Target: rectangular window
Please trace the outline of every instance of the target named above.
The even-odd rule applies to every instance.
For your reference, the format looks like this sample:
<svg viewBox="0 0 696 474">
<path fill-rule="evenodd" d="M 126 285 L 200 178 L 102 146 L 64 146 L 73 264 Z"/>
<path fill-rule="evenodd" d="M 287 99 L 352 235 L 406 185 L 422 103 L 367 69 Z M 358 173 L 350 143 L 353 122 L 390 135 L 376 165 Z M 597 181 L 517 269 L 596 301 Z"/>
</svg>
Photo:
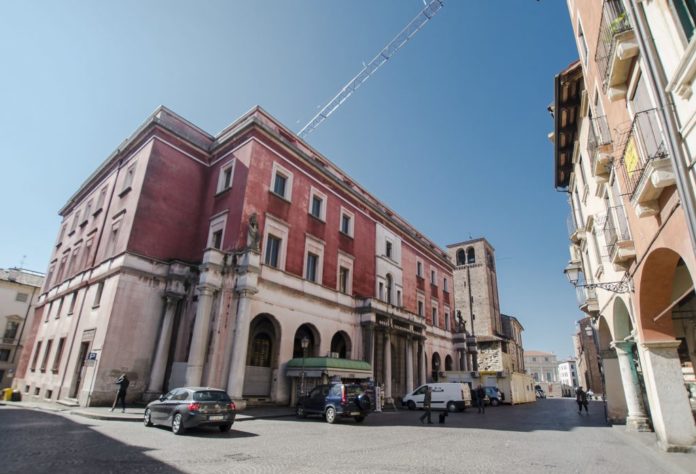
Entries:
<svg viewBox="0 0 696 474">
<path fill-rule="evenodd" d="M 222 230 L 218 230 L 214 232 L 213 231 L 212 238 L 211 247 L 217 249 L 221 249 L 222 247 Z"/>
<path fill-rule="evenodd" d="M 265 260 L 265 264 L 271 266 L 275 268 L 279 268 L 279 257 L 281 245 L 281 239 L 269 234 L 267 240 L 266 245 Z"/>
<path fill-rule="evenodd" d="M 48 322 L 53 305 L 54 301 L 52 301 L 48 306 L 47 311 L 46 309 L 45 315 L 44 322 Z"/>
<path fill-rule="evenodd" d="M 422 262 L 418 261 L 417 262 L 417 276 L 422 278 L 423 276 L 423 266 Z"/>
<path fill-rule="evenodd" d="M 437 315 L 437 308 L 433 307 L 432 310 L 432 325 L 434 326 L 438 326 Z"/>
<path fill-rule="evenodd" d="M 228 189 L 232 187 L 235 162 L 234 159 L 221 166 L 218 178 L 216 193 L 219 193 Z"/>
<path fill-rule="evenodd" d="M 72 234 L 76 228 L 80 217 L 80 212 L 78 209 L 75 213 L 70 229 L 70 233 Z"/>
<path fill-rule="evenodd" d="M 31 371 L 35 371 L 42 345 L 42 341 L 38 341 L 35 350 L 34 356 L 32 360 Z"/>
<path fill-rule="evenodd" d="M 128 192 L 131 188 L 133 182 L 135 171 L 135 162 L 127 170 L 125 176 L 123 186 L 121 191 L 120 196 L 122 196 Z"/>
<path fill-rule="evenodd" d="M 696 0 L 674 0 L 673 4 L 679 20 L 683 29 L 687 42 L 689 42 L 693 36 L 696 25 Z"/>
<path fill-rule="evenodd" d="M 450 329 L 449 311 L 445 311 L 445 330 L 449 331 Z"/>
<path fill-rule="evenodd" d="M 386 257 L 391 258 L 392 258 L 392 244 L 390 241 L 386 241 L 385 249 L 385 253 Z"/>
<path fill-rule="evenodd" d="M 401 290 L 397 290 L 396 293 L 396 306 L 401 307 L 402 304 L 401 299 Z"/>
<path fill-rule="evenodd" d="M 431 270 L 431 283 L 432 285 L 436 285 L 437 283 L 436 273 L 435 270 Z"/>
<path fill-rule="evenodd" d="M 66 339 L 67 338 L 63 337 L 59 339 L 55 357 L 53 363 L 52 370 L 53 374 L 58 372 Z"/>
<path fill-rule="evenodd" d="M 76 291 L 71 294 L 70 298 L 70 302 L 67 315 L 69 316 L 73 314 L 74 312 L 75 305 L 76 303 L 77 291 Z"/>
<path fill-rule="evenodd" d="M 104 282 L 100 282 L 97 286 L 93 304 L 93 308 L 99 307 L 101 300 L 104 286 Z"/>
<path fill-rule="evenodd" d="M 19 326 L 19 322 L 15 321 L 8 321 L 4 334 L 3 338 L 5 342 L 12 343 L 16 337 Z"/>
<path fill-rule="evenodd" d="M 115 254 L 118 247 L 118 243 L 120 231 L 121 221 L 119 220 L 113 224 L 109 238 L 108 249 L 107 255 L 111 255 Z"/>
<path fill-rule="evenodd" d="M 97 204 L 95 211 L 95 213 L 103 209 L 108 189 L 107 186 L 106 186 L 101 189 L 98 199 Z"/>
<path fill-rule="evenodd" d="M 353 237 L 354 233 L 354 215 L 350 212 L 342 207 L 340 213 L 341 217 L 340 218 L 340 232 L 348 236 Z"/>
<path fill-rule="evenodd" d="M 348 293 L 348 286 L 350 274 L 350 270 L 344 267 L 340 267 L 339 272 L 339 291 L 342 293 Z"/>
<path fill-rule="evenodd" d="M 84 216 L 82 224 L 86 224 L 92 211 L 93 201 L 91 200 L 90 199 L 86 205 Z"/>
<path fill-rule="evenodd" d="M 312 282 L 317 282 L 317 267 L 319 258 L 318 255 L 312 253 L 308 253 L 307 258 L 306 279 Z"/>
<path fill-rule="evenodd" d="M 448 282 L 447 278 L 444 278 L 443 281 L 443 289 L 445 292 L 449 292 L 448 286 Z"/>
<path fill-rule="evenodd" d="M 583 63 L 587 67 L 588 57 L 588 49 L 583 29 L 581 24 L 578 19 L 578 40 L 580 44 L 580 47 Z"/>
<path fill-rule="evenodd" d="M 41 372 L 45 372 L 52 345 L 53 340 L 51 339 L 50 338 L 47 342 L 44 354 L 40 368 Z"/>
<path fill-rule="evenodd" d="M 55 319 L 59 319 L 61 314 L 64 302 L 64 297 L 62 297 L 59 302 L 57 311 L 55 317 Z"/>
<path fill-rule="evenodd" d="M 15 301 L 20 302 L 27 302 L 29 297 L 28 293 L 19 292 L 16 294 Z"/>
<path fill-rule="evenodd" d="M 317 218 L 321 219 L 322 211 L 322 205 L 323 203 L 321 198 L 317 196 L 312 196 L 311 211 L 311 215 Z"/>
<path fill-rule="evenodd" d="M 91 253 L 93 242 L 93 238 L 91 238 L 85 243 L 85 247 L 83 252 L 82 261 L 80 265 L 80 271 L 86 269 L 89 264 L 89 260 Z"/>
<path fill-rule="evenodd" d="M 384 300 L 384 284 L 383 282 L 379 282 L 378 287 L 378 297 L 380 300 Z"/>
<path fill-rule="evenodd" d="M 275 180 L 273 189 L 274 193 L 280 196 L 285 197 L 286 188 L 287 182 L 287 177 L 286 177 L 279 173 L 276 173 Z"/>
<path fill-rule="evenodd" d="M 10 349 L 0 349 L 0 361 L 8 361 L 10 357 Z"/>
<path fill-rule="evenodd" d="M 418 311 L 418 315 L 422 317 L 423 315 L 424 317 L 424 305 L 422 301 L 418 301 L 418 307 L 417 305 Z"/>
</svg>

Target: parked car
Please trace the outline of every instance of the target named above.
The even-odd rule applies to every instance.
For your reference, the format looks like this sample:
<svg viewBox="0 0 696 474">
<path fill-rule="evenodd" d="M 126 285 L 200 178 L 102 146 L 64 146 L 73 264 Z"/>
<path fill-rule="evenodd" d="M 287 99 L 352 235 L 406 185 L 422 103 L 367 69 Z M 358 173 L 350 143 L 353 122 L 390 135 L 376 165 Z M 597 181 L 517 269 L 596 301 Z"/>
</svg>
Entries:
<svg viewBox="0 0 696 474">
<path fill-rule="evenodd" d="M 496 387 L 486 386 L 484 389 L 486 393 L 486 398 L 488 405 L 493 406 L 497 406 L 501 404 L 504 400 L 504 396 L 500 390 Z"/>
<path fill-rule="evenodd" d="M 189 428 L 200 426 L 217 426 L 222 433 L 230 430 L 236 416 L 236 406 L 224 390 L 207 387 L 184 387 L 175 389 L 148 404 L 145 409 L 144 416 L 144 426 L 160 425 L 171 426 L 173 433 L 177 435 L 183 434 Z"/>
<path fill-rule="evenodd" d="M 404 396 L 401 403 L 405 406 L 412 410 L 423 407 L 423 399 L 428 386 L 432 387 L 431 402 L 431 406 L 433 410 L 442 409 L 446 409 L 451 412 L 456 410 L 463 411 L 467 406 L 471 406 L 471 392 L 468 384 L 451 382 L 449 383 L 432 383 L 420 386 L 411 393 Z"/>
<path fill-rule="evenodd" d="M 309 415 L 321 415 L 329 423 L 333 423 L 340 418 L 352 418 L 359 423 L 363 421 L 370 411 L 370 401 L 360 385 L 356 384 L 332 383 L 330 384 L 317 386 L 307 395 L 300 398 L 296 407 L 297 416 L 303 418 Z"/>
</svg>

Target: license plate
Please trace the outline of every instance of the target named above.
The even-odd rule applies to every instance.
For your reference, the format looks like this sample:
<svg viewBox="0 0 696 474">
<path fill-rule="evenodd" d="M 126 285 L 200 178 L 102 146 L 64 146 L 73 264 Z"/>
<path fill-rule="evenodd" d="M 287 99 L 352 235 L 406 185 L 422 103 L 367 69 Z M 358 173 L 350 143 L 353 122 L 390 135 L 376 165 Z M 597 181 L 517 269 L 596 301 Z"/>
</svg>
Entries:
<svg viewBox="0 0 696 474">
<path fill-rule="evenodd" d="M 360 414 L 360 412 L 352 412 L 351 411 L 350 416 L 359 416 Z"/>
<path fill-rule="evenodd" d="M 217 421 L 225 419 L 223 415 L 211 415 L 210 417 L 209 415 L 209 420 L 212 421 Z"/>
</svg>

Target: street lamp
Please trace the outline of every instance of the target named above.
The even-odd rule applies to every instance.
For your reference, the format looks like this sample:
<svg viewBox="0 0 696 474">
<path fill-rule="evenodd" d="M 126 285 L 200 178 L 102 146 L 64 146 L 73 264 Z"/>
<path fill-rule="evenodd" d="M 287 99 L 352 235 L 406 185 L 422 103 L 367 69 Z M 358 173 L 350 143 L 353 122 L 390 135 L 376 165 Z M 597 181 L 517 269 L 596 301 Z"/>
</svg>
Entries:
<svg viewBox="0 0 696 474">
<path fill-rule="evenodd" d="M 303 355 L 302 364 L 301 381 L 301 385 L 300 389 L 301 391 L 301 395 L 305 395 L 305 365 L 306 351 L 309 345 L 309 339 L 307 336 L 303 336 L 301 340 L 301 344 Z"/>
<path fill-rule="evenodd" d="M 439 361 L 435 360 L 434 362 L 433 360 L 434 375 L 433 380 L 434 378 L 434 382 L 438 382 L 439 378 L 438 373 L 439 365 Z"/>
<path fill-rule="evenodd" d="M 617 282 L 604 282 L 598 283 L 578 284 L 581 270 L 579 263 L 571 263 L 564 269 L 564 273 L 569 281 L 574 287 L 587 288 L 590 290 L 597 288 L 599 288 L 616 293 L 626 293 L 632 291 L 632 287 L 630 279 L 627 278 Z"/>
</svg>

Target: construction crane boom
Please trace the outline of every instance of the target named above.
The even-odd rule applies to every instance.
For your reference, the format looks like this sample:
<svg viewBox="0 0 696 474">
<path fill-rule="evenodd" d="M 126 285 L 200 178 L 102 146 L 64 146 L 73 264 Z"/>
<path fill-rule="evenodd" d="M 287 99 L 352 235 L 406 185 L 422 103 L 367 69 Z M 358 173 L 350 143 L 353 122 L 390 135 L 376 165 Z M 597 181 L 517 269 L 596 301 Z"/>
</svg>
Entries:
<svg viewBox="0 0 696 474">
<path fill-rule="evenodd" d="M 332 99 L 302 128 L 298 134 L 301 138 L 305 137 L 326 119 L 344 102 L 378 69 L 384 64 L 419 31 L 444 5 L 444 0 L 431 0 L 409 24 L 395 37 L 354 77 L 344 86 L 336 96 Z"/>
</svg>

